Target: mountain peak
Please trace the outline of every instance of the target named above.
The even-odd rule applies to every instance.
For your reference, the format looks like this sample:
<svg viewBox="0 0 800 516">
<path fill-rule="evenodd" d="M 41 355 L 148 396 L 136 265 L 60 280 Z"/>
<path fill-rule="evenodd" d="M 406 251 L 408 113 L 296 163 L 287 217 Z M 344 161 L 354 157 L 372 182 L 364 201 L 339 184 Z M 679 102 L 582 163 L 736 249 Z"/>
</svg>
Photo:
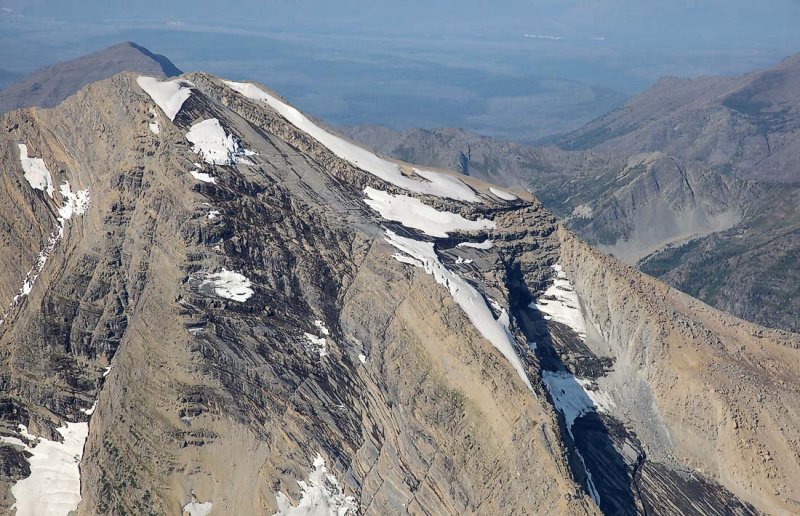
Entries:
<svg viewBox="0 0 800 516">
<path fill-rule="evenodd" d="M 167 57 L 152 52 L 146 48 L 131 41 L 126 41 L 79 58 L 43 68 L 0 91 L 0 113 L 26 107 L 53 107 L 85 86 L 125 71 L 134 72 L 162 77 L 178 76 L 182 73 Z"/>
</svg>

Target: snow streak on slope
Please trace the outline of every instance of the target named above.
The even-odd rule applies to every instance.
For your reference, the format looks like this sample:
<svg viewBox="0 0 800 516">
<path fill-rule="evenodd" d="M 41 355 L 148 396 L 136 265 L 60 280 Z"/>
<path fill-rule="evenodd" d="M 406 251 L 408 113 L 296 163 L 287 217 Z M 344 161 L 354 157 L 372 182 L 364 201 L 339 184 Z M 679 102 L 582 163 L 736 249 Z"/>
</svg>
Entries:
<svg viewBox="0 0 800 516">
<path fill-rule="evenodd" d="M 227 134 L 217 118 L 212 118 L 192 125 L 185 138 L 192 144 L 192 151 L 201 156 L 206 163 L 214 165 L 232 165 L 238 163 L 250 165 L 253 163 L 243 157 L 254 154 L 243 149 L 241 145 L 233 135 Z"/>
<path fill-rule="evenodd" d="M 430 236 L 443 238 L 449 236 L 449 232 L 471 232 L 492 229 L 496 226 L 493 221 L 485 219 L 469 220 L 456 213 L 440 211 L 413 197 L 402 195 L 395 195 L 368 187 L 364 191 L 368 199 L 364 202 L 380 214 L 384 219 L 398 222 L 407 227 L 417 229 Z"/>
<path fill-rule="evenodd" d="M 137 83 L 151 98 L 172 122 L 184 103 L 191 96 L 191 89 L 195 86 L 191 82 L 179 79 L 176 79 L 162 82 L 155 78 L 146 76 L 141 76 L 137 78 Z"/>
<path fill-rule="evenodd" d="M 335 476 L 329 473 L 325 465 L 325 459 L 318 453 L 313 463 L 314 469 L 309 473 L 308 481 L 297 481 L 301 491 L 301 499 L 295 507 L 287 496 L 281 492 L 275 493 L 278 510 L 273 516 L 356 516 L 360 508 L 354 497 L 344 495 L 341 487 Z"/>
<path fill-rule="evenodd" d="M 23 297 L 30 294 L 35 283 L 58 242 L 63 238 L 66 221 L 76 214 L 81 215 L 87 210 L 91 200 L 88 190 L 80 190 L 73 194 L 69 183 L 65 181 L 59 188 L 64 204 L 58 209 L 58 213 L 56 229 L 49 235 L 48 240 L 40 251 L 36 262 L 27 273 L 22 286 L 6 310 L 0 316 L 0 326 L 8 316 L 21 301 Z"/>
<path fill-rule="evenodd" d="M 552 266 L 557 275 L 553 283 L 538 300 L 530 305 L 545 314 L 545 319 L 552 320 L 566 325 L 575 331 L 584 340 L 586 336 L 586 325 L 580 307 L 578 297 L 560 265 L 556 264 Z"/>
<path fill-rule="evenodd" d="M 295 108 L 274 97 L 253 84 L 224 81 L 229 87 L 248 98 L 266 103 L 292 124 L 318 141 L 336 155 L 361 169 L 397 186 L 416 193 L 433 195 L 475 203 L 479 200 L 475 192 L 458 178 L 442 173 L 417 168 L 413 168 L 414 175 L 420 178 L 406 176 L 402 171 L 399 164 L 381 157 L 318 126 Z"/>
<path fill-rule="evenodd" d="M 596 411 L 607 412 L 614 404 L 609 395 L 601 391 L 593 391 L 586 388 L 592 383 L 587 380 L 578 378 L 566 371 L 542 371 L 542 378 L 553 400 L 555 407 L 563 414 L 567 430 L 573 439 L 572 426 L 577 418 L 587 413 Z M 600 498 L 592 479 L 592 474 L 586 466 L 584 459 L 576 446 L 575 451 L 582 464 L 587 476 L 587 488 L 590 495 L 599 506 Z"/>
<path fill-rule="evenodd" d="M 24 176 L 32 188 L 46 192 L 51 198 L 53 197 L 54 189 L 51 175 L 45 164 L 43 159 L 30 157 L 29 158 L 26 144 L 18 144 L 21 164 L 24 172 Z"/>
<path fill-rule="evenodd" d="M 386 231 L 386 241 L 404 254 L 393 256 L 399 261 L 423 268 L 425 272 L 432 275 L 438 283 L 448 288 L 453 298 L 464 311 L 474 326 L 512 365 L 525 385 L 533 392 L 532 386 L 528 378 L 526 370 L 514 347 L 514 339 L 507 326 L 508 320 L 496 320 L 483 297 L 477 290 L 459 275 L 449 270 L 441 263 L 431 242 L 424 242 L 402 237 L 391 231 Z"/>
<path fill-rule="evenodd" d="M 519 198 L 515 195 L 510 193 L 490 186 L 489 190 L 492 194 L 503 200 L 508 201 L 513 201 Z"/>
<path fill-rule="evenodd" d="M 464 242 L 457 244 L 457 247 L 464 248 L 472 248 L 482 250 L 487 250 L 492 248 L 494 244 L 491 239 L 487 239 L 484 241 L 479 243 L 473 242 Z"/>
<path fill-rule="evenodd" d="M 32 447 L 17 438 L 5 437 L 0 438 L 4 442 L 24 447 L 31 455 L 29 461 L 31 473 L 28 477 L 17 481 L 11 489 L 15 501 L 16 516 L 65 516 L 76 509 L 81 500 L 80 491 L 80 477 L 79 464 L 82 457 L 84 444 L 88 435 L 88 423 L 67 423 L 63 427 L 57 428 L 57 432 L 63 437 L 63 442 L 52 441 L 29 434 L 25 425 L 20 425 L 20 434 L 33 443 Z"/>
</svg>

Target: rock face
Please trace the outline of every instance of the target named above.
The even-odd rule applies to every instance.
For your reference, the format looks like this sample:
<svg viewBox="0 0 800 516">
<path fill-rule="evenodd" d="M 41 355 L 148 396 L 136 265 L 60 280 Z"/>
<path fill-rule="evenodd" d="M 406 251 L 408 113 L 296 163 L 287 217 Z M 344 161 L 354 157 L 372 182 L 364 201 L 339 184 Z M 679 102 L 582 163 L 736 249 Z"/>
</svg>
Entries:
<svg viewBox="0 0 800 516">
<path fill-rule="evenodd" d="M 125 71 L 130 71 L 160 77 L 172 77 L 183 73 L 168 59 L 161 55 L 154 54 L 145 48 L 131 42 L 125 42 L 76 59 L 44 68 L 7 86 L 0 91 L 0 113 L 31 106 L 53 107 L 88 84 L 104 79 Z"/>
<path fill-rule="evenodd" d="M 3 407 L 0 430 L 3 465 L 0 500 L 6 513 L 28 495 L 20 482 L 38 475 L 37 438 L 61 443 L 60 427 L 89 423 L 78 472 L 70 460 L 58 474 L 80 478 L 78 514 L 289 514 L 292 507 L 318 501 L 328 514 L 553 514 L 642 513 L 662 506 L 677 514 L 796 511 L 798 466 L 798 337 L 753 326 L 724 315 L 594 251 L 567 232 L 539 202 L 524 192 L 503 192 L 480 181 L 394 162 L 357 150 L 318 128 L 267 90 L 193 73 L 166 85 L 124 74 L 88 86 L 53 109 L 23 110 L 3 115 L 0 283 Z M 20 159 L 19 144 L 50 174 L 55 193 L 31 187 Z M 433 222 L 448 236 L 432 238 L 424 231 Z M 480 223 L 472 233 L 457 229 L 465 220 Z"/>
<path fill-rule="evenodd" d="M 428 131 L 415 129 L 399 133 L 365 127 L 347 129 L 350 136 L 398 159 L 463 171 L 463 157 L 468 154 L 467 167 L 472 177 L 529 190 L 581 237 L 610 254 L 714 306 L 751 321 L 791 331 L 800 331 L 800 282 L 796 273 L 800 268 L 796 250 L 800 236 L 800 167 L 800 96 L 800 58 L 794 55 L 771 69 L 733 78 L 711 77 L 688 80 L 667 77 L 620 108 L 555 141 L 549 146 L 534 147 L 498 141 L 453 129 Z"/>
</svg>

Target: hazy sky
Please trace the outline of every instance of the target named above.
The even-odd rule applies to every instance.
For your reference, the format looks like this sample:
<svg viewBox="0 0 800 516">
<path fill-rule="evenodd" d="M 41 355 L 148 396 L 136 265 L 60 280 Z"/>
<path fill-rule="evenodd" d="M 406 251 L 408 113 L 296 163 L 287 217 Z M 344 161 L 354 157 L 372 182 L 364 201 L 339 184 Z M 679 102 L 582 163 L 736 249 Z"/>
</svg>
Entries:
<svg viewBox="0 0 800 516">
<path fill-rule="evenodd" d="M 309 112 L 335 123 L 378 123 L 395 127 L 459 125 L 488 134 L 527 139 L 567 129 L 598 115 L 666 75 L 736 74 L 767 66 L 800 49 L 800 0 L 517 0 L 373 1 L 337 0 L 125 0 L 0 0 L 0 74 L 27 73 L 40 66 L 82 55 L 126 39 L 168 56 L 183 70 L 203 70 L 237 79 L 252 79 L 266 83 Z"/>
</svg>

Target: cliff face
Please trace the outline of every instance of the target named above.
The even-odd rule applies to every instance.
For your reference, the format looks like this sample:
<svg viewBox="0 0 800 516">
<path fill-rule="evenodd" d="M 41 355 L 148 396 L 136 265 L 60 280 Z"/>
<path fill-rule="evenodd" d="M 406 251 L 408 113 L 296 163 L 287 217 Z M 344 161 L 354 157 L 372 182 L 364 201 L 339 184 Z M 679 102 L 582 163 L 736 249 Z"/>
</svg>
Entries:
<svg viewBox="0 0 800 516">
<path fill-rule="evenodd" d="M 560 262 L 574 284 L 592 331 L 586 342 L 593 355 L 613 358 L 614 366 L 595 379 L 602 389 L 609 391 L 616 404 L 608 416 L 622 420 L 638 436 L 652 462 L 681 463 L 696 471 L 716 479 L 742 499 L 771 514 L 796 512 L 800 506 L 795 484 L 800 472 L 798 441 L 797 373 L 800 362 L 800 338 L 795 334 L 765 329 L 729 316 L 595 251 L 562 229 Z"/>
<path fill-rule="evenodd" d="M 167 83 L 126 74 L 89 86 L 53 109 L 19 111 L 2 116 L 2 267 L 0 271 L 2 412 L 0 453 L 5 458 L 0 493 L 4 511 L 32 515 L 53 504 L 83 514 L 290 514 L 293 507 L 318 500 L 326 511 L 341 514 L 638 513 L 654 506 L 678 507 L 681 514 L 789 508 L 792 480 L 800 477 L 790 453 L 796 402 L 797 339 L 730 319 L 596 253 L 563 231 L 538 201 L 525 194 L 505 192 L 481 182 L 387 160 L 354 147 L 317 126 L 263 88 L 195 74 Z M 53 466 L 65 488 L 43 489 L 42 466 Z M 775 477 L 787 486 L 778 493 L 750 489 L 748 482 L 764 490 Z M 773 459 L 749 469 L 747 460 L 766 450 Z M 768 399 L 751 398 L 764 381 Z M 779 377 L 788 384 L 783 394 L 775 390 Z M 713 383 L 718 392 L 710 398 L 703 389 Z"/>
</svg>

